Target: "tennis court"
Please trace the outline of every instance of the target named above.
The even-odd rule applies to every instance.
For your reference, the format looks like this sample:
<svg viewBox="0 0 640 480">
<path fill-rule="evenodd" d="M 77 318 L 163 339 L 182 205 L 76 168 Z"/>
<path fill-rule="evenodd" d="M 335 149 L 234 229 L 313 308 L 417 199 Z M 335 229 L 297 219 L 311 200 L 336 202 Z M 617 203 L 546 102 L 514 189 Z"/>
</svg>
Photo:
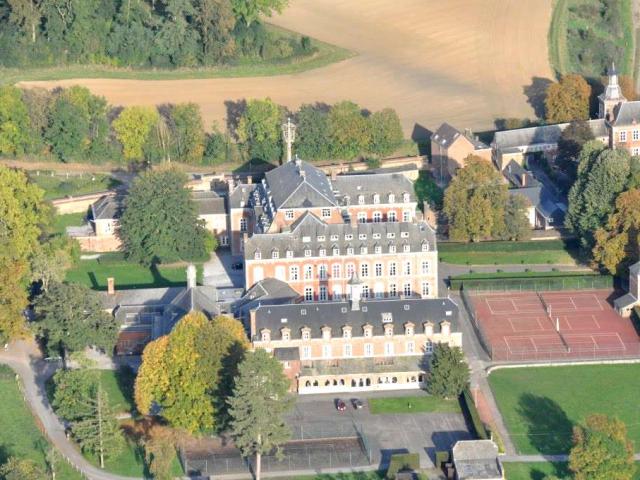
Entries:
<svg viewBox="0 0 640 480">
<path fill-rule="evenodd" d="M 619 316 L 609 302 L 613 296 L 611 290 L 582 290 L 580 291 L 482 293 L 468 296 L 477 330 L 493 360 L 538 360 L 573 358 L 606 358 L 631 356 L 640 354 L 640 339 L 630 319 Z"/>
</svg>

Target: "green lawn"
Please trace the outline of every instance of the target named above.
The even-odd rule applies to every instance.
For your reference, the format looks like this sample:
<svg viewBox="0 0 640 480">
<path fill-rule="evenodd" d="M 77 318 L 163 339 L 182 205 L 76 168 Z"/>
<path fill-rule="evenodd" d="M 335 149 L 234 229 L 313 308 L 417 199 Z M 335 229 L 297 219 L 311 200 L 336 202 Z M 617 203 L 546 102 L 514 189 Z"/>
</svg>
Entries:
<svg viewBox="0 0 640 480">
<path fill-rule="evenodd" d="M 333 474 L 321 474 L 290 477 L 279 477 L 273 480 L 352 480 L 382 480 L 386 478 L 385 473 L 377 471 L 368 471 L 364 472 L 348 472 Z"/>
<path fill-rule="evenodd" d="M 503 464 L 505 469 L 506 476 L 506 480 L 544 480 L 545 476 L 550 475 L 554 475 L 560 478 L 570 478 L 570 474 L 567 462 L 538 462 L 528 463 L 511 462 Z M 640 480 L 640 468 L 638 468 L 633 480 Z"/>
<path fill-rule="evenodd" d="M 0 465 L 10 456 L 17 456 L 21 458 L 28 458 L 37 462 L 41 467 L 45 469 L 45 457 L 49 444 L 35 424 L 35 420 L 24 401 L 14 377 L 14 373 L 8 368 L 0 365 L 0 426 Z M 79 480 L 83 478 L 63 460 L 60 460 L 56 479 L 64 480 Z"/>
<path fill-rule="evenodd" d="M 135 373 L 131 369 L 124 368 L 117 370 L 100 370 L 99 373 L 101 385 L 109 398 L 109 403 L 116 412 L 130 412 L 134 410 L 135 406 L 133 397 L 133 393 L 135 377 Z"/>
<path fill-rule="evenodd" d="M 560 240 L 542 240 L 538 241 L 528 241 L 518 242 L 500 241 L 469 243 L 439 242 L 438 247 L 438 253 L 441 262 L 456 264 L 478 265 L 521 264 L 575 264 L 578 256 L 578 249 L 575 242 L 567 242 Z"/>
<path fill-rule="evenodd" d="M 108 256 L 92 260 L 80 260 L 79 265 L 67 271 L 66 281 L 86 285 L 95 290 L 107 290 L 107 277 L 114 277 L 116 289 L 164 287 L 182 286 L 186 285 L 186 265 L 146 267 Z M 202 275 L 202 266 L 197 264 L 199 280 Z"/>
<path fill-rule="evenodd" d="M 551 271 L 540 271 L 500 272 L 477 272 L 458 275 L 452 277 L 452 280 L 488 279 L 499 278 L 546 277 L 586 276 L 587 275 L 599 276 L 599 273 L 588 271 L 562 271 L 555 270 Z"/>
<path fill-rule="evenodd" d="M 60 215 L 56 214 L 53 219 L 52 229 L 54 234 L 62 235 L 66 233 L 66 228 L 69 226 L 83 226 L 86 222 L 86 213 L 72 213 L 70 214 L 66 214 Z"/>
<path fill-rule="evenodd" d="M 614 415 L 626 423 L 629 436 L 639 450 L 640 446 L 640 380 L 640 364 L 622 365 L 597 365 L 504 369 L 494 371 L 489 377 L 490 384 L 512 440 L 518 452 L 524 454 L 555 454 L 568 453 L 571 447 L 573 426 L 583 421 L 586 416 L 595 413 Z"/>
<path fill-rule="evenodd" d="M 13 84 L 20 81 L 35 81 L 58 80 L 81 78 L 105 78 L 151 80 L 168 80 L 268 76 L 300 73 L 305 71 L 323 67 L 352 57 L 354 53 L 343 48 L 314 39 L 312 39 L 312 46 L 316 48 L 313 53 L 272 60 L 258 60 L 251 58 L 232 60 L 228 64 L 214 67 L 165 69 L 145 69 L 119 68 L 97 65 L 73 65 L 27 69 L 28 68 L 0 68 L 0 84 Z M 267 25 L 268 29 L 271 34 L 278 37 L 287 38 L 294 37 L 299 40 L 300 34 L 278 27 Z"/>
<path fill-rule="evenodd" d="M 85 173 L 74 175 L 64 176 L 59 173 L 53 176 L 48 172 L 40 172 L 39 176 L 34 172 L 29 172 L 30 179 L 45 191 L 45 199 L 49 200 L 66 197 L 100 192 L 113 189 L 122 183 L 109 175 Z"/>
<path fill-rule="evenodd" d="M 409 413 L 423 412 L 446 413 L 457 413 L 461 412 L 460 406 L 458 400 L 445 400 L 426 395 L 419 396 L 390 397 L 374 398 L 367 400 L 371 414 L 386 414 Z"/>
</svg>

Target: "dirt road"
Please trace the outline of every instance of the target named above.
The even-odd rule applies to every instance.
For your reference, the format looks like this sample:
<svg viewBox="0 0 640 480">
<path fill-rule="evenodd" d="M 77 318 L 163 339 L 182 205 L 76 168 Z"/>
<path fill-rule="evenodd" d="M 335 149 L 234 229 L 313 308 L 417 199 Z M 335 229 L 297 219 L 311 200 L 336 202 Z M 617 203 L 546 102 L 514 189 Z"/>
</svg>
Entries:
<svg viewBox="0 0 640 480">
<path fill-rule="evenodd" d="M 200 104 L 207 126 L 214 120 L 223 122 L 227 115 L 226 103 L 241 99 L 269 96 L 277 102 L 295 109 L 299 104 L 318 101 L 332 103 L 348 98 L 373 111 L 390 105 L 398 111 L 406 133 L 411 134 L 418 125 L 432 130 L 445 120 L 460 128 L 486 129 L 492 127 L 494 119 L 500 117 L 533 117 L 533 112 L 522 89 L 535 77 L 552 78 L 547 55 L 547 31 L 551 14 L 551 0 L 292 0 L 292 4 L 283 15 L 271 20 L 275 24 L 351 49 L 357 53 L 354 58 L 319 69 L 297 74 L 272 77 L 157 81 L 82 79 L 53 82 L 26 82 L 22 85 L 55 86 L 81 84 L 106 97 L 113 105 L 154 104 L 194 101 Z"/>
</svg>

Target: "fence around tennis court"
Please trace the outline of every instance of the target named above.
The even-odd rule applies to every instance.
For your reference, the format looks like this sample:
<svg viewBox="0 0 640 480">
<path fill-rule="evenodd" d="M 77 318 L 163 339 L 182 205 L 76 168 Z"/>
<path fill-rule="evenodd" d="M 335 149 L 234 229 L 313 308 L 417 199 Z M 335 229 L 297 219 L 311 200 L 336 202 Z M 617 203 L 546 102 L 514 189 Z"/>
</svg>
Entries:
<svg viewBox="0 0 640 480">
<path fill-rule="evenodd" d="M 457 278 L 450 278 L 450 287 L 456 290 L 463 289 L 469 292 L 496 292 L 519 291 L 544 291 L 567 290 L 600 289 L 614 289 L 617 285 L 614 277 L 610 275 L 600 275 L 586 274 L 584 275 L 560 275 L 538 276 L 508 277 Z"/>
</svg>

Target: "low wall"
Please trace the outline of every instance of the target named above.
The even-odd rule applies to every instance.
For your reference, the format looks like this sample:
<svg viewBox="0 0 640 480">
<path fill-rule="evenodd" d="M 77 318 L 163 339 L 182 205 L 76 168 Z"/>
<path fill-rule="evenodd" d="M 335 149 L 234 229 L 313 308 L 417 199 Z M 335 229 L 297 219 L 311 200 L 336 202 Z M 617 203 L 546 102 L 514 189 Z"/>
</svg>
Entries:
<svg viewBox="0 0 640 480">
<path fill-rule="evenodd" d="M 394 168 L 408 166 L 414 166 L 419 170 L 425 169 L 425 166 L 428 161 L 427 156 L 410 156 L 406 157 L 390 158 L 380 160 L 380 168 Z M 366 162 L 361 161 L 359 162 L 348 162 L 336 164 L 335 163 L 325 164 L 316 164 L 317 167 L 327 174 L 334 172 L 338 174 L 353 172 L 360 172 L 370 169 Z M 412 170 L 407 172 L 401 172 L 404 174 L 412 174 Z M 414 176 L 417 178 L 417 171 Z"/>
<path fill-rule="evenodd" d="M 90 206 L 103 196 L 113 196 L 117 193 L 113 191 L 105 191 L 92 194 L 82 195 L 79 196 L 53 200 L 52 203 L 55 209 L 58 214 L 84 213 L 88 210 Z"/>
<path fill-rule="evenodd" d="M 111 236 L 99 237 L 92 235 L 90 236 L 83 236 L 73 237 L 80 245 L 81 251 L 103 253 L 119 251 L 121 246 L 121 240 L 115 236 Z"/>
</svg>

